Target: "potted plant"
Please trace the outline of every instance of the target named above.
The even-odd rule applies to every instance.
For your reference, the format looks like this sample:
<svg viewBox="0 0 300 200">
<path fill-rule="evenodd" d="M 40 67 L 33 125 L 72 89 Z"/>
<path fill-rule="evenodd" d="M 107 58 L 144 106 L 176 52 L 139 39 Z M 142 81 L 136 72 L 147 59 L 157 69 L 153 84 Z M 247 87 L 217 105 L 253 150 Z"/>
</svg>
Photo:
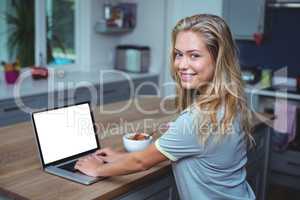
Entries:
<svg viewBox="0 0 300 200">
<path fill-rule="evenodd" d="M 14 84 L 17 80 L 19 76 L 20 72 L 20 66 L 18 61 L 14 63 L 11 63 L 1 62 L 2 66 L 3 64 L 4 70 L 4 74 L 6 82 L 6 83 L 10 84 Z"/>
</svg>

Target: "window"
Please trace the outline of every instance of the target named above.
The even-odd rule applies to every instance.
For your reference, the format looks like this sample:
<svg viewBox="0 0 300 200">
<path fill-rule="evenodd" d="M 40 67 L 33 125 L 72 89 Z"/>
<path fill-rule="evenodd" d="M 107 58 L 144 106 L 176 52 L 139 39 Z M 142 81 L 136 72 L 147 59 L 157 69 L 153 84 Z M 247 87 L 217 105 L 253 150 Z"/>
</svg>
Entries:
<svg viewBox="0 0 300 200">
<path fill-rule="evenodd" d="M 79 48 L 79 41 L 81 41 L 78 24 L 84 20 L 78 17 L 81 7 L 86 10 L 90 7 L 86 6 L 82 6 L 82 1 L 78 0 L 0 0 L 0 61 L 14 61 L 18 59 L 22 67 L 36 65 L 45 65 L 57 68 L 71 68 L 73 69 L 80 65 L 79 49 L 85 48 L 83 47 Z"/>
<path fill-rule="evenodd" d="M 34 64 L 34 0 L 26 0 L 26 2 L 21 0 L 1 0 L 0 3 L 0 60 L 7 62 L 14 61 L 17 59 L 19 60 L 22 66 L 29 66 Z"/>
<path fill-rule="evenodd" d="M 71 64 L 75 63 L 75 58 L 76 60 L 75 53 L 75 5 L 74 0 L 46 0 L 46 21 L 47 43 L 47 64 L 57 65 L 66 64 Z"/>
</svg>

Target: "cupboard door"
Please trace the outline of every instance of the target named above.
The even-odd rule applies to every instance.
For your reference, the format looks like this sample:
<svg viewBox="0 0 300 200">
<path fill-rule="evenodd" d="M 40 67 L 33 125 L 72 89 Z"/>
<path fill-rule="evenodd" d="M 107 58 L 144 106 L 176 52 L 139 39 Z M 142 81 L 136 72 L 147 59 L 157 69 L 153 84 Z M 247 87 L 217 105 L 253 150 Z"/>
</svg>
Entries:
<svg viewBox="0 0 300 200">
<path fill-rule="evenodd" d="M 99 93 L 98 103 L 100 104 L 113 103 L 113 102 L 125 100 L 129 98 L 129 83 L 126 81 L 120 81 L 116 82 L 106 83 L 100 86 Z"/>
<path fill-rule="evenodd" d="M 265 10 L 266 4 L 266 0 L 223 0 L 223 16 L 229 25 L 230 28 L 235 39 L 255 40 L 253 39 L 254 33 L 264 33 Z"/>
<path fill-rule="evenodd" d="M 271 169 L 273 172 L 277 172 L 292 176 L 296 178 L 297 176 L 299 180 L 300 178 L 300 161 L 299 152 L 295 151 L 287 150 L 288 151 L 281 152 L 277 152 L 273 151 L 271 155 Z"/>
<path fill-rule="evenodd" d="M 38 96 L 23 97 L 16 101 L 15 99 L 5 100 L 0 102 L 0 126 L 4 126 L 24 121 L 29 121 L 31 118 L 31 112 L 37 109 L 46 108 L 47 106 L 47 95 L 36 95 Z"/>
<path fill-rule="evenodd" d="M 135 96 L 142 95 L 158 95 L 159 91 L 158 78 L 157 76 L 155 77 L 151 77 L 140 79 L 134 80 L 134 94 Z"/>
<path fill-rule="evenodd" d="M 94 105 L 95 103 L 96 105 L 98 101 L 99 85 L 93 85 L 95 86 L 91 86 L 76 88 L 73 92 L 73 96 L 75 104 L 76 103 L 86 102 L 88 101 L 92 103 Z"/>
<path fill-rule="evenodd" d="M 179 199 L 177 195 L 173 191 L 177 191 L 174 178 L 172 175 L 166 175 L 157 180 L 147 184 L 148 185 L 143 185 L 126 194 L 122 195 L 122 196 L 115 199 L 116 200 L 138 200 L 167 199 L 171 199 L 175 200 Z"/>
</svg>

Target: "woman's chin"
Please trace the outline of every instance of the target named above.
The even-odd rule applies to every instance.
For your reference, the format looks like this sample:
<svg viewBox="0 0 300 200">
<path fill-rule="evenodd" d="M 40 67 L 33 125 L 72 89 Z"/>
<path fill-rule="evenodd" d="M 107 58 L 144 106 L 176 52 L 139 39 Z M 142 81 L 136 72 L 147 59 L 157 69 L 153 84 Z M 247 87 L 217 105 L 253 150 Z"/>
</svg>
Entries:
<svg viewBox="0 0 300 200">
<path fill-rule="evenodd" d="M 183 89 L 185 89 L 190 90 L 195 89 L 194 83 L 193 85 L 192 82 L 181 81 L 181 85 Z"/>
</svg>

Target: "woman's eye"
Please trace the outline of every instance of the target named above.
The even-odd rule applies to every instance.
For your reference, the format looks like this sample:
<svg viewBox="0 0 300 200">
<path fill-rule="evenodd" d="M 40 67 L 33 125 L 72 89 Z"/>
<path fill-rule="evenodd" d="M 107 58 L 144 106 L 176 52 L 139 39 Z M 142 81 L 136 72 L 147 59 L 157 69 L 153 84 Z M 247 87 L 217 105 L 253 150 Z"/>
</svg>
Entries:
<svg viewBox="0 0 300 200">
<path fill-rule="evenodd" d="M 182 57 L 182 54 L 177 52 L 175 52 L 174 56 L 175 54 L 175 58 L 179 58 Z"/>
<path fill-rule="evenodd" d="M 191 58 L 199 58 L 201 56 L 198 54 L 191 54 Z"/>
</svg>

